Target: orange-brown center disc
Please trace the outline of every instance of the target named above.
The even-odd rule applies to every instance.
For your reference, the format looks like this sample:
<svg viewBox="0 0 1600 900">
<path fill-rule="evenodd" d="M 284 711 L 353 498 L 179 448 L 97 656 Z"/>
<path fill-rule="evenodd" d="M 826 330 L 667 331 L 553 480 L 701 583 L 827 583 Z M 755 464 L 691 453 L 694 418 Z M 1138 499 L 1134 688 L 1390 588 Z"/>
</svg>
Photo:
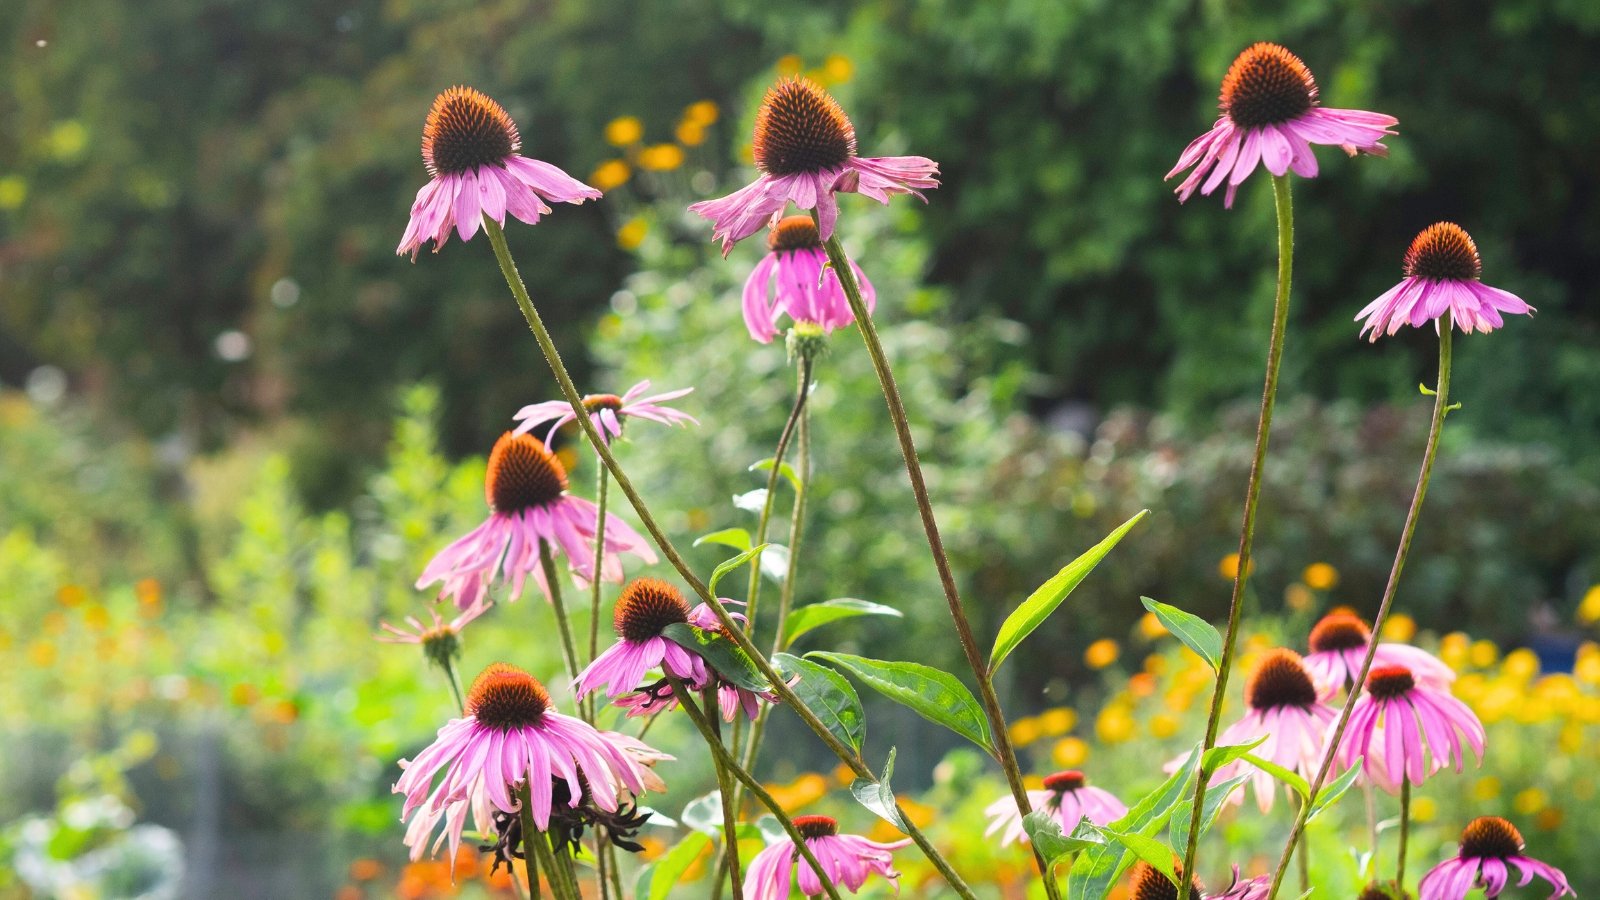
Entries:
<svg viewBox="0 0 1600 900">
<path fill-rule="evenodd" d="M 769 249 L 773 251 L 787 251 L 820 247 L 821 243 L 818 230 L 810 215 L 795 215 L 783 218 L 770 229 L 768 237 Z"/>
<path fill-rule="evenodd" d="M 1393 665 L 1376 667 L 1370 670 L 1367 681 L 1367 692 L 1376 699 L 1386 699 L 1400 696 L 1415 688 L 1416 684 L 1414 676 L 1410 669 L 1404 666 Z"/>
<path fill-rule="evenodd" d="M 1249 47 L 1234 60 L 1223 80 L 1220 102 L 1221 108 L 1238 127 L 1251 128 L 1288 121 L 1303 114 L 1315 104 L 1318 91 L 1311 72 L 1299 58 L 1282 46 L 1266 42 L 1259 42 Z"/>
<path fill-rule="evenodd" d="M 836 819 L 823 815 L 805 815 L 793 817 L 793 824 L 803 837 L 808 839 L 835 835 L 839 832 Z"/>
<path fill-rule="evenodd" d="M 431 175 L 461 173 L 485 165 L 500 163 L 520 149 L 520 137 L 516 126 L 504 108 L 486 95 L 470 87 L 456 86 L 445 91 L 435 99 L 423 126 L 422 156 Z"/>
<path fill-rule="evenodd" d="M 594 394 L 585 396 L 582 401 L 585 409 L 591 413 L 606 409 L 619 413 L 623 406 L 623 400 L 616 394 Z"/>
<path fill-rule="evenodd" d="M 1285 649 L 1275 649 L 1266 655 L 1252 673 L 1246 687 L 1246 696 L 1251 708 L 1262 710 L 1285 706 L 1310 706 L 1316 702 L 1317 694 L 1314 684 L 1298 653 Z"/>
<path fill-rule="evenodd" d="M 625 586 L 614 607 L 614 627 L 617 634 L 625 640 L 639 644 L 657 636 L 669 625 L 687 621 L 689 606 L 680 592 L 668 583 L 653 578 L 637 578 Z"/>
<path fill-rule="evenodd" d="M 1505 819 L 1486 815 L 1473 820 L 1463 831 L 1460 843 L 1460 855 L 1464 857 L 1491 858 L 1503 859 L 1520 854 L 1525 845 L 1518 829 Z"/>
<path fill-rule="evenodd" d="M 856 153 L 856 140 L 853 125 L 837 102 L 817 84 L 802 76 L 782 80 L 768 90 L 757 113 L 753 141 L 754 160 L 758 168 L 767 174 L 782 175 L 823 171 L 840 166 Z"/>
<path fill-rule="evenodd" d="M 1045 777 L 1042 784 L 1047 790 L 1057 793 L 1063 793 L 1080 789 L 1086 785 L 1086 778 L 1083 772 L 1076 770 L 1070 770 L 1054 773 Z"/>
<path fill-rule="evenodd" d="M 1370 632 L 1364 621 L 1354 615 L 1346 613 L 1331 613 L 1319 621 L 1311 632 L 1309 644 L 1313 653 L 1334 652 L 1364 647 L 1368 640 Z"/>
<path fill-rule="evenodd" d="M 1404 260 L 1404 274 L 1408 277 L 1445 280 L 1477 280 L 1481 275 L 1481 261 L 1475 242 L 1465 230 L 1452 222 L 1439 222 L 1428 227 L 1418 234 L 1406 252 Z"/>
<path fill-rule="evenodd" d="M 566 472 L 558 459 L 537 439 L 530 435 L 507 432 L 498 439 L 489 457 L 485 485 L 486 500 L 494 511 L 507 514 L 551 503 L 560 497 L 568 488 Z"/>
<path fill-rule="evenodd" d="M 480 724 L 504 730 L 535 724 L 550 707 L 550 698 L 543 686 L 530 674 L 514 666 L 504 663 L 493 663 L 484 669 L 473 681 L 466 699 L 466 709 Z"/>
</svg>

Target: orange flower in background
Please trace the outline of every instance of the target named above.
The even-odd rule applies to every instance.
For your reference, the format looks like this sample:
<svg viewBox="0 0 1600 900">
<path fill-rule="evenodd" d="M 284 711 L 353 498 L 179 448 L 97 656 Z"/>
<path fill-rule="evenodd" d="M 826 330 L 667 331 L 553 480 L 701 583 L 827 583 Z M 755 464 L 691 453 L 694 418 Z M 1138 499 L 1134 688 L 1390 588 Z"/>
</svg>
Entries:
<svg viewBox="0 0 1600 900">
<path fill-rule="evenodd" d="M 1314 590 L 1326 591 L 1336 587 L 1339 582 L 1339 576 L 1337 570 L 1330 564 L 1323 562 L 1316 562 L 1306 567 L 1301 578 L 1306 585 Z"/>
<path fill-rule="evenodd" d="M 1120 649 L 1116 641 L 1108 638 L 1102 638 L 1091 643 L 1085 650 L 1084 658 L 1086 665 L 1093 669 L 1103 669 L 1116 661 L 1120 653 Z"/>
</svg>

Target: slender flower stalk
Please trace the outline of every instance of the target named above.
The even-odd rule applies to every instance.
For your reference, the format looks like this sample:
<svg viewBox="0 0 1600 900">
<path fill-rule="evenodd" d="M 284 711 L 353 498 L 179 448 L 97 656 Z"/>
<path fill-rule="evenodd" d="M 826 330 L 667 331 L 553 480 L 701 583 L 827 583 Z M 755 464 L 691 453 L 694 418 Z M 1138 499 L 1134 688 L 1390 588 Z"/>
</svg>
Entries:
<svg viewBox="0 0 1600 900">
<path fill-rule="evenodd" d="M 596 503 L 597 512 L 594 571 L 599 571 L 604 559 L 604 539 L 608 508 L 608 473 L 601 459 L 597 454 L 596 459 L 597 474 Z M 591 613 L 589 627 L 589 643 L 587 660 L 591 664 L 598 654 L 600 611 L 602 604 L 601 582 L 598 578 L 591 581 Z M 597 702 L 593 697 L 587 700 L 589 717 L 594 717 Z M 604 889 L 602 881 L 602 894 Z"/>
<path fill-rule="evenodd" d="M 1430 479 L 1446 414 L 1449 408 L 1448 398 L 1452 360 L 1450 315 L 1447 311 L 1440 320 L 1440 342 L 1439 371 L 1431 423 L 1418 480 L 1391 570 L 1372 629 L 1372 634 L 1380 635 L 1390 613 Z M 1310 785 L 1310 794 L 1314 797 L 1328 778 L 1353 711 L 1362 694 L 1361 690 L 1351 689 L 1330 738 L 1320 768 Z M 1268 899 L 1276 898 L 1290 856 L 1303 834 L 1309 812 L 1309 808 L 1301 810 L 1291 831 L 1274 876 Z M 1355 684 L 1365 684 L 1380 642 L 1371 640 Z"/>
<path fill-rule="evenodd" d="M 551 604 L 558 625 L 565 662 L 570 679 L 574 681 L 583 670 L 578 660 L 575 643 L 562 597 L 560 585 L 554 562 L 547 548 L 540 546 L 540 563 L 548 587 Z M 579 710 L 585 721 L 592 721 L 592 714 L 586 713 L 580 703 Z"/>
<path fill-rule="evenodd" d="M 737 819 L 739 806 L 734 800 L 736 793 L 736 782 L 728 768 L 717 754 L 713 760 L 719 787 L 723 819 L 724 837 L 723 868 L 719 870 L 719 880 L 722 873 L 726 872 L 734 900 L 743 900 L 743 879 L 738 844 L 738 828 Z M 702 706 L 708 713 L 717 708 L 717 690 L 714 680 L 709 680 L 702 691 Z M 720 721 L 716 715 L 708 715 L 711 734 L 708 738 L 722 745 Z M 720 897 L 720 881 L 714 896 Z"/>
<path fill-rule="evenodd" d="M 523 836 L 525 872 L 529 897 L 537 900 L 541 899 L 541 888 L 536 857 L 531 851 L 532 836 L 539 834 L 533 818 L 532 809 L 531 791 L 528 783 L 524 783 L 519 791 L 520 813 L 520 820 Z"/>
<path fill-rule="evenodd" d="M 837 273 L 874 365 L 900 445 L 905 465 L 949 611 L 956 628 L 958 639 L 979 687 L 979 696 L 988 720 L 996 757 L 1003 769 L 1020 813 L 1025 816 L 1032 810 L 1009 736 L 1009 729 L 992 683 L 992 676 L 982 656 L 964 609 L 937 523 L 904 406 L 886 353 L 854 276 L 854 270 L 837 236 L 832 234 L 824 243 L 832 270 Z M 1054 900 L 1060 896 L 1050 865 L 1035 851 L 1035 857 L 1048 897 Z"/>
<path fill-rule="evenodd" d="M 584 411 L 583 401 L 558 351 L 521 278 L 498 223 L 486 219 L 485 229 L 506 282 L 563 393 L 577 414 L 577 421 L 658 548 L 681 576 L 714 613 L 729 636 L 749 658 L 777 694 L 856 777 L 876 782 L 877 777 L 860 756 L 833 735 L 810 707 L 802 701 L 698 577 L 662 529 L 638 491 Z M 896 809 L 906 826 L 907 832 L 938 872 L 964 900 L 976 900 L 976 895 L 915 823 L 906 818 L 897 803 Z M 772 799 L 753 778 L 734 772 L 764 803 Z M 1053 882 L 1046 880 L 1055 898 Z"/>
<path fill-rule="evenodd" d="M 790 443 L 807 405 L 812 371 L 812 359 L 803 355 L 798 366 L 796 398 L 775 447 L 772 466 L 767 480 L 766 491 L 752 546 L 758 546 L 765 543 L 783 464 Z M 761 567 L 752 564 L 748 585 L 746 614 L 752 631 L 755 627 L 761 588 Z M 797 490 L 795 503 L 799 504 L 799 491 Z M 780 633 L 783 625 L 780 619 L 778 626 Z M 791 561 L 794 555 L 791 546 Z"/>
<path fill-rule="evenodd" d="M 1403 890 L 1405 885 L 1406 859 L 1408 847 L 1410 824 L 1411 790 L 1411 780 L 1403 774 L 1401 778 L 1399 834 L 1398 843 L 1396 884 Z"/>
<path fill-rule="evenodd" d="M 1279 257 L 1274 311 L 1256 440 L 1245 501 L 1236 569 L 1234 575 L 1227 627 L 1214 691 L 1210 706 L 1202 753 L 1216 746 L 1224 698 L 1234 662 L 1245 588 L 1250 571 L 1257 510 L 1264 472 L 1284 347 L 1289 308 L 1293 255 L 1293 213 L 1289 177 L 1275 173 L 1272 177 L 1277 221 Z M 1183 871 L 1194 871 L 1202 816 L 1194 816 L 1187 836 Z M 1203 774 L 1196 782 L 1192 809 L 1202 810 L 1210 780 Z"/>
</svg>

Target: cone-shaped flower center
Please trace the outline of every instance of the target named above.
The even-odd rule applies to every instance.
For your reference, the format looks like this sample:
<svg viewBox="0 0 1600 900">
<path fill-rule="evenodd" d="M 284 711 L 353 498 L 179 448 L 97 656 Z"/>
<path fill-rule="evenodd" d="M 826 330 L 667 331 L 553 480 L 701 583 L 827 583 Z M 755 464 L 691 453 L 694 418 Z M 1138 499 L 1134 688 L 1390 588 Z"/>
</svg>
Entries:
<svg viewBox="0 0 1600 900">
<path fill-rule="evenodd" d="M 773 251 L 788 251 L 821 247 L 821 243 L 817 227 L 810 215 L 794 215 L 783 218 L 770 229 L 768 237 L 769 249 Z"/>
<path fill-rule="evenodd" d="M 1314 684 L 1297 653 L 1286 649 L 1277 649 L 1268 653 L 1252 673 L 1246 688 L 1247 699 L 1252 709 L 1263 710 L 1286 706 L 1308 707 L 1316 703 L 1317 693 Z"/>
<path fill-rule="evenodd" d="M 582 401 L 585 408 L 588 412 L 592 413 L 608 409 L 614 412 L 620 412 L 623 406 L 622 398 L 613 394 L 594 394 L 585 396 Z"/>
<path fill-rule="evenodd" d="M 1288 121 L 1303 114 L 1315 104 L 1318 91 L 1311 72 L 1299 58 L 1282 46 L 1266 42 L 1259 42 L 1246 49 L 1233 62 L 1223 80 L 1220 101 L 1221 108 L 1238 127 L 1251 128 Z"/>
<path fill-rule="evenodd" d="M 1311 631 L 1309 643 L 1312 653 L 1335 652 L 1364 647 L 1369 639 L 1370 632 L 1364 621 L 1353 614 L 1337 612 L 1326 616 L 1317 623 Z"/>
<path fill-rule="evenodd" d="M 822 815 L 795 816 L 792 823 L 805 839 L 812 839 L 837 835 L 838 829 L 836 820 L 830 817 Z"/>
<path fill-rule="evenodd" d="M 1464 229 L 1452 222 L 1439 222 L 1428 227 L 1419 233 L 1405 253 L 1403 269 L 1405 276 L 1439 280 L 1476 280 L 1481 276 L 1482 266 L 1476 244 Z"/>
<path fill-rule="evenodd" d="M 837 102 L 817 84 L 802 76 L 780 81 L 768 90 L 757 113 L 753 141 L 753 155 L 757 167 L 767 174 L 782 175 L 822 171 L 840 166 L 856 153 L 856 139 L 853 125 Z"/>
<path fill-rule="evenodd" d="M 1488 816 L 1474 819 L 1463 831 L 1460 843 L 1460 857 L 1467 857 L 1504 859 L 1520 854 L 1526 844 L 1517 828 L 1503 818 Z"/>
<path fill-rule="evenodd" d="M 1369 673 L 1367 681 L 1367 692 L 1376 699 L 1387 699 L 1400 696 L 1414 689 L 1416 685 L 1415 679 L 1410 669 L 1404 666 L 1393 665 L 1374 667 Z"/>
<path fill-rule="evenodd" d="M 629 583 L 623 590 L 614 607 L 614 627 L 617 634 L 625 640 L 635 643 L 641 643 L 657 636 L 669 625 L 687 621 L 689 606 L 680 592 L 668 583 L 653 578 L 638 578 Z"/>
<path fill-rule="evenodd" d="M 502 106 L 486 95 L 470 87 L 458 86 L 444 91 L 435 100 L 427 116 L 423 130 L 422 153 L 428 171 L 434 176 L 470 171 L 482 165 L 497 164 L 520 149 L 520 137 L 516 126 Z"/>
<path fill-rule="evenodd" d="M 1162 873 L 1146 863 L 1140 862 L 1135 867 L 1131 883 L 1130 900 L 1178 900 L 1178 888 Z M 1201 900 L 1204 891 L 1196 878 L 1190 882 L 1189 900 Z M 1183 873 L 1178 871 L 1180 881 Z"/>
<path fill-rule="evenodd" d="M 507 432 L 498 439 L 489 457 L 485 487 L 487 501 L 494 511 L 508 514 L 550 503 L 559 498 L 568 487 L 566 472 L 557 458 L 538 440 L 527 434 L 515 434 Z"/>
<path fill-rule="evenodd" d="M 536 679 L 525 671 L 505 663 L 493 663 L 484 669 L 473 681 L 466 699 L 466 709 L 480 724 L 502 730 L 508 730 L 536 724 L 551 705 L 548 693 Z"/>
<path fill-rule="evenodd" d="M 1043 785 L 1047 790 L 1060 794 L 1077 790 L 1085 786 L 1086 778 L 1083 772 L 1076 770 L 1069 770 L 1051 774 L 1043 779 Z"/>
</svg>

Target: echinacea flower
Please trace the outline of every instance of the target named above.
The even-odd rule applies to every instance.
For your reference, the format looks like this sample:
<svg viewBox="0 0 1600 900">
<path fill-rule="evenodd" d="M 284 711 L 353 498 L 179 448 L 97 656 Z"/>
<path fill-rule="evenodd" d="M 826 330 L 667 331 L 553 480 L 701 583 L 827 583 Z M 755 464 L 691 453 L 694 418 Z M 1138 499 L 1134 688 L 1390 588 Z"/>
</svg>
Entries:
<svg viewBox="0 0 1600 900">
<path fill-rule="evenodd" d="M 636 384 L 623 395 L 605 394 L 586 395 L 583 404 L 590 419 L 606 444 L 622 435 L 625 421 L 631 418 L 646 419 L 671 426 L 682 422 L 699 423 L 693 416 L 665 405 L 669 401 L 678 399 L 692 392 L 692 387 L 646 397 L 642 396 L 650 387 L 650 381 L 645 380 Z M 524 406 L 512 417 L 520 423 L 513 433 L 524 434 L 547 422 L 553 422 L 545 439 L 547 447 L 551 444 L 556 433 L 564 424 L 577 421 L 571 404 L 564 400 L 551 400 Z"/>
<path fill-rule="evenodd" d="M 1511 867 L 1515 867 L 1521 876 L 1517 886 L 1528 886 L 1536 875 L 1555 887 L 1550 900 L 1566 895 L 1577 896 L 1563 872 L 1551 865 L 1524 855 L 1525 844 L 1519 831 L 1507 820 L 1495 817 L 1478 817 L 1463 830 L 1457 856 L 1442 862 L 1427 873 L 1419 884 L 1419 900 L 1462 900 L 1476 887 L 1481 887 L 1486 898 L 1497 897 L 1509 882 Z"/>
<path fill-rule="evenodd" d="M 752 271 L 743 289 L 743 312 L 748 331 L 755 340 L 768 344 L 778 333 L 777 324 L 786 313 L 797 325 L 803 323 L 815 326 L 825 334 L 853 323 L 853 314 L 837 274 L 830 268 L 815 222 L 807 215 L 785 217 L 772 226 L 768 237 L 769 253 Z M 860 268 L 852 260 L 850 264 L 869 314 L 875 308 L 875 291 Z"/>
<path fill-rule="evenodd" d="M 432 626 L 426 626 L 415 616 L 407 616 L 404 621 L 413 630 L 409 631 L 380 621 L 380 628 L 388 633 L 375 636 L 379 642 L 415 644 L 421 646 L 426 657 L 435 664 L 447 669 L 460 654 L 460 633 L 466 625 L 480 616 L 493 604 L 488 602 L 478 602 L 470 606 L 447 624 L 433 608 L 428 611 L 433 620 Z"/>
<path fill-rule="evenodd" d="M 1266 654 L 1251 674 L 1245 692 L 1249 710 L 1244 717 L 1223 731 L 1217 742 L 1218 746 L 1245 745 L 1265 737 L 1264 741 L 1251 752 L 1256 756 L 1308 777 L 1315 774 L 1323 757 L 1327 727 L 1337 718 L 1337 711 L 1320 702 L 1316 686 L 1298 654 L 1286 649 L 1275 649 Z M 1257 804 L 1263 813 L 1271 809 L 1277 790 L 1277 783 L 1273 776 L 1242 759 L 1220 767 L 1213 775 L 1213 781 L 1226 781 L 1247 771 Z"/>
<path fill-rule="evenodd" d="M 595 504 L 567 493 L 567 475 L 560 461 L 536 438 L 507 432 L 498 439 L 489 457 L 484 490 L 491 514 L 483 523 L 433 556 L 415 585 L 420 589 L 442 581 L 441 597 L 451 597 L 463 610 L 477 603 L 498 576 L 511 582 L 510 600 L 518 598 L 529 575 L 548 597 L 549 593 L 541 562 L 541 551 L 565 556 L 576 577 L 587 582 L 598 576 L 593 571 L 593 544 L 599 522 Z M 601 577 L 614 583 L 623 580 L 619 553 L 630 553 L 650 564 L 657 559 L 643 538 L 616 517 L 607 523 Z"/>
<path fill-rule="evenodd" d="M 1130 887 L 1128 897 L 1132 900 L 1179 900 L 1179 890 L 1177 885 L 1164 874 L 1147 863 L 1140 860 L 1133 868 L 1129 883 Z M 1205 896 L 1203 888 L 1198 878 L 1188 879 L 1189 887 L 1185 900 L 1202 900 Z M 1174 866 L 1180 881 L 1184 880 L 1181 866 Z"/>
<path fill-rule="evenodd" d="M 502 226 L 508 213 L 527 224 L 536 224 L 540 216 L 552 210 L 544 201 L 578 203 L 601 197 L 601 192 L 578 181 L 554 165 L 519 155 L 521 141 L 517 126 L 499 103 L 471 87 L 455 86 L 437 96 L 425 120 L 421 153 L 431 180 L 418 191 L 397 254 L 415 256 L 426 241 L 433 240 L 435 253 L 448 239 L 453 228 L 463 241 L 471 239 L 486 215 Z"/>
<path fill-rule="evenodd" d="M 1404 254 L 1403 280 L 1362 309 L 1355 318 L 1364 322 L 1361 333 L 1373 342 L 1382 334 L 1393 335 L 1406 323 L 1416 328 L 1450 313 L 1452 323 L 1465 333 L 1494 331 L 1505 323 L 1500 313 L 1527 315 L 1537 311 L 1515 294 L 1482 283 L 1482 261 L 1475 243 L 1466 231 L 1452 222 L 1437 222 L 1420 232 Z"/>
<path fill-rule="evenodd" d="M 1241 877 L 1240 867 L 1236 864 L 1232 866 L 1232 881 L 1229 887 L 1220 894 L 1210 895 L 1210 900 L 1266 900 L 1270 897 L 1272 876 L 1262 875 L 1247 879 Z"/>
<path fill-rule="evenodd" d="M 421 857 L 433 828 L 442 818 L 446 827 L 433 846 L 447 841 L 452 859 L 456 855 L 469 808 L 479 832 L 492 833 L 494 811 L 513 815 L 523 809 L 516 795 L 525 786 L 530 793 L 532 822 L 542 831 L 549 827 L 556 780 L 561 781 L 571 809 L 586 801 L 602 811 L 617 811 L 620 787 L 637 796 L 647 788 L 632 751 L 612 741 L 581 720 L 557 712 L 543 686 L 527 672 L 504 663 L 494 663 L 480 672 L 468 692 L 465 717 L 452 719 L 438 731 L 435 741 L 409 761 L 400 761 L 404 771 L 392 789 L 405 796 L 402 819 L 414 816 L 405 837 L 413 859 Z"/>
<path fill-rule="evenodd" d="M 822 241 L 832 236 L 838 213 L 835 192 L 858 193 L 887 204 L 891 195 L 908 193 L 926 200 L 921 191 L 938 187 L 938 164 L 922 156 L 858 158 L 855 128 L 838 103 L 816 83 L 802 76 L 781 80 L 767 91 L 756 116 L 753 143 L 754 163 L 761 173 L 756 181 L 723 198 L 692 204 L 689 209 L 714 223 L 713 239 L 721 240 L 725 256 L 734 244 L 776 221 L 791 201 L 800 210 L 816 210 Z"/>
<path fill-rule="evenodd" d="M 1222 113 L 1210 130 L 1190 143 L 1166 178 L 1170 179 L 1186 169 L 1195 167 L 1175 191 L 1183 203 L 1198 189 L 1207 196 L 1226 181 L 1225 207 L 1231 207 L 1238 186 L 1260 165 L 1277 177 L 1289 171 L 1310 179 L 1319 172 L 1311 144 L 1337 145 L 1353 157 L 1358 151 L 1381 156 L 1388 152 L 1382 141 L 1399 121 L 1395 117 L 1366 111 L 1324 108 L 1318 105 L 1318 88 L 1310 71 L 1298 57 L 1278 44 L 1259 42 L 1244 50 L 1232 63 L 1222 83 L 1220 103 Z"/>
<path fill-rule="evenodd" d="M 775 703 L 780 700 L 775 693 L 768 691 L 754 691 L 729 681 L 709 665 L 704 665 L 703 675 L 683 675 L 675 670 L 671 673 L 685 682 L 685 687 L 697 693 L 715 683 L 719 710 L 724 721 L 732 722 L 741 711 L 751 721 L 758 717 L 762 703 Z M 626 715 L 631 718 L 666 712 L 678 708 L 679 702 L 669 680 L 664 677 L 614 699 L 613 705 L 626 710 Z M 702 630 L 721 632 L 726 636 L 726 631 L 708 604 L 700 603 L 688 612 L 684 621 Z M 742 613 L 731 613 L 733 619 L 741 623 L 746 620 Z M 739 603 L 722 597 L 719 602 L 729 605 Z"/>
<path fill-rule="evenodd" d="M 1451 763 L 1458 773 L 1464 769 L 1463 745 L 1470 747 L 1481 765 L 1486 735 L 1481 721 L 1466 705 L 1449 694 L 1418 681 L 1411 670 L 1403 666 L 1391 665 L 1370 670 L 1364 693 L 1356 702 L 1334 760 L 1341 769 L 1348 769 L 1361 757 L 1364 771 L 1377 784 L 1391 793 L 1398 793 L 1401 778 L 1416 785 Z"/>
<path fill-rule="evenodd" d="M 831 883 L 851 893 L 859 891 L 870 875 L 877 873 L 898 889 L 899 873 L 892 866 L 892 852 L 911 844 L 909 838 L 883 844 L 860 836 L 839 833 L 836 820 L 825 815 L 796 816 L 792 821 Z M 744 882 L 744 891 L 748 900 L 788 900 L 792 878 L 798 861 L 798 889 L 807 896 L 824 894 L 824 889 L 814 870 L 800 855 L 792 840 L 785 837 L 761 850 L 751 861 Z"/>
<path fill-rule="evenodd" d="M 576 679 L 576 692 L 580 698 L 603 687 L 609 699 L 633 691 L 649 670 L 659 667 L 666 673 L 690 683 L 704 683 L 707 676 L 706 664 L 702 658 L 663 636 L 662 632 L 671 624 L 689 622 L 690 607 L 679 591 L 668 583 L 652 578 L 637 578 L 625 586 L 614 607 L 613 622 L 619 640 L 594 659 Z"/>
<path fill-rule="evenodd" d="M 1335 611 L 1322 618 L 1312 629 L 1309 639 L 1310 653 L 1302 660 L 1325 698 L 1354 685 L 1362 667 L 1371 637 L 1370 629 L 1362 619 L 1349 612 Z M 1446 664 L 1426 651 L 1403 643 L 1380 642 L 1374 654 L 1373 666 L 1400 665 L 1410 669 L 1417 680 L 1440 691 L 1448 691 L 1457 674 Z"/>
<path fill-rule="evenodd" d="M 1035 810 L 1044 810 L 1057 819 L 1064 834 L 1070 835 L 1085 817 L 1094 825 L 1107 825 L 1127 814 L 1127 807 L 1109 791 L 1087 785 L 1087 779 L 1081 771 L 1072 770 L 1054 773 L 1044 778 L 1043 790 L 1027 792 L 1029 803 Z M 991 837 L 1000 832 L 1002 844 L 1029 842 L 1015 798 L 1008 795 L 996 800 L 985 809 L 985 814 L 991 820 L 984 837 Z"/>
</svg>

